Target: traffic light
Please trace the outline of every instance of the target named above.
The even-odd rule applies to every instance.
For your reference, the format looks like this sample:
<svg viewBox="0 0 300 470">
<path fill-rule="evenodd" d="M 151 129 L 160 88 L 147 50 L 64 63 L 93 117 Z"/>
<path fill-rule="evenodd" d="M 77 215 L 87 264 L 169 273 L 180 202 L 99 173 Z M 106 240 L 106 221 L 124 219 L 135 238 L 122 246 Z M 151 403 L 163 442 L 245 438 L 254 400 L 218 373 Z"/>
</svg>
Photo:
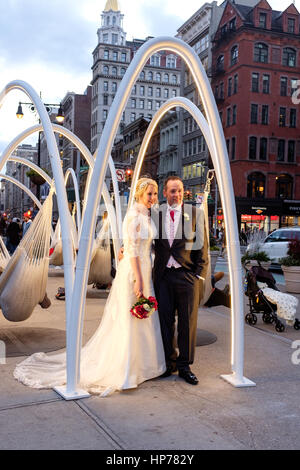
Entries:
<svg viewBox="0 0 300 470">
<path fill-rule="evenodd" d="M 184 199 L 189 200 L 193 199 L 192 198 L 192 192 L 190 190 L 186 190 L 184 194 Z"/>
<path fill-rule="evenodd" d="M 223 211 L 222 209 L 218 209 L 217 221 L 218 225 L 221 225 L 223 221 Z"/>
<path fill-rule="evenodd" d="M 130 182 L 132 178 L 133 170 L 131 169 L 127 169 L 126 172 L 126 181 Z"/>
</svg>

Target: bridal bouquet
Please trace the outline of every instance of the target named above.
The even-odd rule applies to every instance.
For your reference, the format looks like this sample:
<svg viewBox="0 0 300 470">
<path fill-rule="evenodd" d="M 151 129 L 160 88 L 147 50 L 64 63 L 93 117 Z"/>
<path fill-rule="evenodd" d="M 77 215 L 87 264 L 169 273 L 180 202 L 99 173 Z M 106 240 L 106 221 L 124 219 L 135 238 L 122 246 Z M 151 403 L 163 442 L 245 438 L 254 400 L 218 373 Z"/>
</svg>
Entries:
<svg viewBox="0 0 300 470">
<path fill-rule="evenodd" d="M 154 313 L 158 306 L 156 298 L 150 296 L 148 299 L 146 298 L 141 297 L 133 306 L 130 311 L 133 316 L 140 319 L 144 319 L 149 317 Z"/>
</svg>

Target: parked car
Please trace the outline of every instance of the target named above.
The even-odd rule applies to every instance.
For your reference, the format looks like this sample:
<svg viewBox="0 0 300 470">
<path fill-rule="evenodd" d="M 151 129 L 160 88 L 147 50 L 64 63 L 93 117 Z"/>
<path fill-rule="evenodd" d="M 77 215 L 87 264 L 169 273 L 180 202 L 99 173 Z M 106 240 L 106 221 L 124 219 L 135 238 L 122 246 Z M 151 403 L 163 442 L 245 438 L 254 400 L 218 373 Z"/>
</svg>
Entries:
<svg viewBox="0 0 300 470">
<path fill-rule="evenodd" d="M 281 228 L 274 231 L 266 237 L 260 245 L 260 249 L 267 254 L 274 264 L 279 264 L 279 259 L 283 257 L 287 256 L 288 246 L 289 241 L 294 240 L 300 240 L 300 226 L 292 227 Z M 247 247 L 247 251 L 251 249 L 251 244 Z"/>
</svg>

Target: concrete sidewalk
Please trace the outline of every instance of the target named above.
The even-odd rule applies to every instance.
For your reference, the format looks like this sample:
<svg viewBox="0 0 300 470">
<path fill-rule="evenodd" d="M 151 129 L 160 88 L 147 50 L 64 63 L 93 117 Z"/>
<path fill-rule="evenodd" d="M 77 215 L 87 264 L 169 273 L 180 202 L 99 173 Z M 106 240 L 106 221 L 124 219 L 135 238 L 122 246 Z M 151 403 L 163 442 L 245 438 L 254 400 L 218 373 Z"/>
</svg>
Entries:
<svg viewBox="0 0 300 470">
<path fill-rule="evenodd" d="M 37 307 L 29 320 L 19 324 L 10 323 L 1 316 L 0 323 L 1 339 L 6 337 L 8 356 L 6 365 L 0 365 L 0 449 L 81 449 L 130 450 L 151 449 L 155 450 L 224 449 L 300 449 L 299 417 L 299 387 L 300 365 L 293 365 L 291 358 L 294 351 L 291 347 L 292 341 L 300 339 L 300 332 L 289 326 L 283 334 L 276 333 L 274 326 L 264 324 L 260 316 L 255 327 L 245 325 L 245 376 L 257 383 L 256 387 L 236 389 L 221 379 L 220 374 L 230 374 L 230 310 L 224 307 L 199 310 L 199 328 L 216 336 L 217 341 L 208 345 L 197 347 L 196 360 L 192 368 L 199 379 L 199 386 L 190 386 L 176 375 L 165 379 L 160 378 L 146 382 L 136 389 L 114 394 L 106 399 L 93 396 L 87 399 L 66 402 L 52 390 L 36 390 L 26 387 L 14 380 L 13 371 L 16 363 L 21 361 L 25 355 L 41 350 L 54 351 L 64 347 L 65 326 L 64 302 L 54 299 L 57 287 L 63 285 L 63 277 L 49 277 L 48 292 L 52 305 L 48 311 Z M 99 323 L 105 302 L 99 291 L 89 289 L 84 330 L 84 342 L 93 334 Z"/>
</svg>

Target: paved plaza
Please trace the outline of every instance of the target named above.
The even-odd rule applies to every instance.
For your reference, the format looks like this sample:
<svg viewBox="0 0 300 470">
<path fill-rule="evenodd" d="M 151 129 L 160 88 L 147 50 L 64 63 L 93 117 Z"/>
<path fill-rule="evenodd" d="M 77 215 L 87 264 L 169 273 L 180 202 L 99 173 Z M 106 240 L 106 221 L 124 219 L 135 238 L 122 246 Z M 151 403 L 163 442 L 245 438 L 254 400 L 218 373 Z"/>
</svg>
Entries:
<svg viewBox="0 0 300 470">
<path fill-rule="evenodd" d="M 48 294 L 53 304 L 48 310 L 43 310 L 38 306 L 29 320 L 14 325 L 0 316 L 0 338 L 6 342 L 7 356 L 6 364 L 0 365 L 0 449 L 79 449 L 134 450 L 151 449 L 158 450 L 229 449 L 300 449 L 299 418 L 299 388 L 300 366 L 292 364 L 292 341 L 300 339 L 300 332 L 289 326 L 284 333 L 276 333 L 274 326 L 264 324 L 260 315 L 256 327 L 245 325 L 245 376 L 257 383 L 256 387 L 236 389 L 221 379 L 219 375 L 230 373 L 230 311 L 225 307 L 199 308 L 198 341 L 195 364 L 192 368 L 199 380 L 199 386 L 190 386 L 176 375 L 164 379 L 160 378 L 146 382 L 134 390 L 117 393 L 103 399 L 97 396 L 75 401 L 65 401 L 52 390 L 36 390 L 28 388 L 13 379 L 13 367 L 27 355 L 39 351 L 47 351 L 51 354 L 65 347 L 65 321 L 64 302 L 54 299 L 58 286 L 63 286 L 64 278 L 54 270 L 48 280 Z M 84 342 L 90 337 L 98 326 L 107 296 L 104 292 L 88 288 L 84 329 Z M 227 274 L 220 284 L 221 289 L 228 280 Z"/>
</svg>

